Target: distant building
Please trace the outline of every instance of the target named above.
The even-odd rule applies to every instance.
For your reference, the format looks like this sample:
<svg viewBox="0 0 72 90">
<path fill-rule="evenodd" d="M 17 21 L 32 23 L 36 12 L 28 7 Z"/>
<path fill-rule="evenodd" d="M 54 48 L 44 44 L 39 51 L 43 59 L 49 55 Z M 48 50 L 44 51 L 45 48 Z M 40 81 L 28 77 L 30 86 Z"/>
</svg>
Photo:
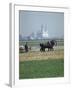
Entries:
<svg viewBox="0 0 72 90">
<path fill-rule="evenodd" d="M 31 40 L 36 39 L 36 35 L 33 31 L 30 35 L 30 38 Z"/>
<path fill-rule="evenodd" d="M 42 37 L 44 38 L 48 38 L 48 31 L 43 30 L 42 33 Z"/>
<path fill-rule="evenodd" d="M 41 25 L 41 30 L 37 32 L 37 37 L 40 39 L 47 39 L 49 37 L 47 28 L 47 24 L 44 29 L 43 25 Z"/>
<path fill-rule="evenodd" d="M 19 38 L 21 40 L 28 40 L 41 39 L 48 39 L 49 37 L 47 27 L 47 25 L 43 26 L 42 24 L 41 26 L 41 30 L 36 31 L 38 32 L 33 32 L 29 35 L 28 36 L 24 36 L 22 37 L 20 33 Z"/>
</svg>

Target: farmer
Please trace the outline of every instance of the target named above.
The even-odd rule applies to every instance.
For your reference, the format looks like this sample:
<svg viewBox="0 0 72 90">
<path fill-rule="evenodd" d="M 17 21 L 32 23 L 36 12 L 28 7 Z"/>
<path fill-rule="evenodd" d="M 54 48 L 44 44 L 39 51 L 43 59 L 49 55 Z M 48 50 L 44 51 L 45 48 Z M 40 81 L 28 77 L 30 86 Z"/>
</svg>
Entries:
<svg viewBox="0 0 72 90">
<path fill-rule="evenodd" d="M 25 48 L 25 52 L 28 52 L 28 46 L 26 41 Z"/>
</svg>

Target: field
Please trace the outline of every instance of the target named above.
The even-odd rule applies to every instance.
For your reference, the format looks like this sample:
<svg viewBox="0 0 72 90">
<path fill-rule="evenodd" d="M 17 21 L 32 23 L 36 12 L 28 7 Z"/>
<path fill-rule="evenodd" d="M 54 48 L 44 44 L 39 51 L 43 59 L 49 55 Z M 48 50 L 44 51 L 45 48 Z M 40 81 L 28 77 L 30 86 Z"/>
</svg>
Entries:
<svg viewBox="0 0 72 90">
<path fill-rule="evenodd" d="M 32 49 L 27 53 L 19 53 L 19 78 L 22 79 L 34 78 L 38 78 L 53 77 L 63 77 L 64 75 L 64 44 L 63 40 L 59 40 L 57 43 L 57 46 L 54 46 L 54 51 L 48 51 L 47 48 L 45 52 L 40 52 L 40 50 L 39 43 L 41 42 L 46 43 L 46 40 L 40 40 L 42 41 L 38 40 L 40 41 L 28 41 L 28 45 L 31 46 Z M 22 41 L 21 40 L 20 45 L 25 45 L 25 42 L 27 41 Z"/>
<path fill-rule="evenodd" d="M 64 75 L 64 60 L 62 59 L 54 59 L 56 60 L 52 59 L 52 61 L 50 58 L 49 60 L 45 60 L 39 61 L 36 60 L 32 61 L 28 61 L 20 62 L 20 77 L 18 78 L 22 79 L 26 78 L 24 79 L 31 78 L 41 78 L 54 77 L 63 77 Z"/>
<path fill-rule="evenodd" d="M 19 45 L 25 45 L 26 41 L 27 42 L 29 46 L 38 46 L 39 48 L 39 44 L 42 43 L 46 43 L 51 40 L 49 39 L 50 40 L 44 39 L 40 40 L 31 40 L 25 41 L 27 40 L 21 41 L 19 41 Z M 64 44 L 64 40 L 62 39 L 56 39 L 58 47 L 59 46 L 63 46 Z"/>
</svg>

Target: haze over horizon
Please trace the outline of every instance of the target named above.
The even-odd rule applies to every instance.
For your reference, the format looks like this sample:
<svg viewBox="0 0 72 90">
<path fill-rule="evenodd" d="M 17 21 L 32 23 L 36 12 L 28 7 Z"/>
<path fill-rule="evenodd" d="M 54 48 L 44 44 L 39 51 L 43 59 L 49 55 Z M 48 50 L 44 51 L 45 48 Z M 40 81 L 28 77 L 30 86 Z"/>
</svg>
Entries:
<svg viewBox="0 0 72 90">
<path fill-rule="evenodd" d="M 41 30 L 41 26 L 42 24 L 45 30 L 45 25 L 48 32 L 49 38 L 56 37 L 60 38 L 59 37 L 65 38 L 64 37 L 64 13 L 56 12 L 48 12 L 34 11 L 28 11 L 20 10 L 19 13 L 19 30 L 20 28 L 19 33 L 23 36 L 27 36 L 31 34 L 32 33 L 36 33 Z"/>
</svg>

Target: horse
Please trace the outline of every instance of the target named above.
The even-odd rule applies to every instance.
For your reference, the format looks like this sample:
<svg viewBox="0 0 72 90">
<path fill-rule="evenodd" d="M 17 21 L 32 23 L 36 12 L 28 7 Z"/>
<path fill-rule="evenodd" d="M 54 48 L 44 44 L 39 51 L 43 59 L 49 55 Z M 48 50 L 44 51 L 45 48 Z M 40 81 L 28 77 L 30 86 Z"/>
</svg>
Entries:
<svg viewBox="0 0 72 90">
<path fill-rule="evenodd" d="M 54 45 L 57 45 L 57 42 L 54 40 L 49 41 L 51 42 L 48 41 L 45 45 L 44 43 L 40 43 L 40 48 L 41 46 L 40 51 L 45 51 L 46 48 L 49 50 L 47 51 L 51 50 L 55 50 L 53 49 Z"/>
</svg>

